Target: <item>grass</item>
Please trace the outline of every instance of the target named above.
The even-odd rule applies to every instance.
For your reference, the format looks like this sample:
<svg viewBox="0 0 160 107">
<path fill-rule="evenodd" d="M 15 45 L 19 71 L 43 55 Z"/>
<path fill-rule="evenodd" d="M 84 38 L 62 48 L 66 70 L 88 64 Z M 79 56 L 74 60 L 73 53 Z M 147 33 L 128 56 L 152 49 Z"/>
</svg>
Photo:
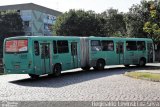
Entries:
<svg viewBox="0 0 160 107">
<path fill-rule="evenodd" d="M 156 73 L 140 72 L 126 72 L 124 75 L 138 79 L 141 79 L 148 80 L 156 82 L 160 82 L 160 74 Z"/>
</svg>

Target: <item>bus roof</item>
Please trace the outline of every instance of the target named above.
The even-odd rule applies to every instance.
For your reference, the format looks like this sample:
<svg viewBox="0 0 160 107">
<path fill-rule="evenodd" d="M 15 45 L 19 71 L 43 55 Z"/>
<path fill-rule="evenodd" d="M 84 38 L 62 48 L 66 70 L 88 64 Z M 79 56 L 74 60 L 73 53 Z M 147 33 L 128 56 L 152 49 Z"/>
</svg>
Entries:
<svg viewBox="0 0 160 107">
<path fill-rule="evenodd" d="M 146 41 L 150 40 L 148 41 L 152 40 L 151 41 L 153 40 L 149 38 L 128 38 L 114 37 L 99 37 L 91 36 L 88 38 L 93 39 L 102 39 L 100 40 L 104 39 L 108 39 L 121 40 L 136 40 L 134 41 L 139 40 L 137 41 L 142 40 L 148 40 Z"/>
<path fill-rule="evenodd" d="M 35 39 L 54 39 L 52 38 L 56 39 L 60 39 L 61 38 L 70 40 L 68 39 L 78 39 L 83 38 L 96 39 L 100 39 L 101 40 L 105 39 L 109 39 L 120 40 L 118 39 L 125 40 L 136 40 L 134 41 L 139 40 L 137 41 L 141 40 L 145 40 L 149 41 L 147 40 L 152 41 L 152 39 L 146 38 L 128 38 L 114 37 L 98 37 L 94 36 L 86 37 L 82 37 L 78 36 L 80 37 L 76 36 L 14 36 L 16 37 L 12 37 L 6 38 L 6 40 L 15 39 L 24 39 L 28 38 Z"/>
<path fill-rule="evenodd" d="M 6 40 L 15 39 L 24 39 L 28 38 L 35 39 L 61 39 L 59 38 L 68 39 L 77 39 L 80 37 L 70 36 L 14 36 L 16 37 L 12 37 L 6 38 Z"/>
</svg>

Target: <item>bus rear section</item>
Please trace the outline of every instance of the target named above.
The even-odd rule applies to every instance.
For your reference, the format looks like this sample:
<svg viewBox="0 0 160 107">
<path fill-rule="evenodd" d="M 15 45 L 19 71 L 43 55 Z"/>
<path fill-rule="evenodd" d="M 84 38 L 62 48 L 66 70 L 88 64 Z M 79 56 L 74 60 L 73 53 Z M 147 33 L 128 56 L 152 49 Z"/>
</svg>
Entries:
<svg viewBox="0 0 160 107">
<path fill-rule="evenodd" d="M 5 38 L 4 44 L 3 55 L 4 71 L 7 74 L 27 74 L 33 71 L 32 66 L 31 53 L 30 51 L 29 53 L 29 47 L 28 49 L 29 42 L 28 38 L 16 38 L 18 39 L 14 38 L 7 38 L 6 40 Z"/>
<path fill-rule="evenodd" d="M 89 47 L 90 47 L 89 56 L 89 65 L 95 69 L 96 70 L 102 70 L 107 65 L 124 65 L 127 67 L 130 65 L 145 66 L 146 63 L 153 63 L 155 58 L 154 56 L 155 56 L 153 44 L 153 42 L 151 39 L 141 38 L 105 38 L 91 37 L 93 38 L 89 38 L 90 42 Z"/>
</svg>

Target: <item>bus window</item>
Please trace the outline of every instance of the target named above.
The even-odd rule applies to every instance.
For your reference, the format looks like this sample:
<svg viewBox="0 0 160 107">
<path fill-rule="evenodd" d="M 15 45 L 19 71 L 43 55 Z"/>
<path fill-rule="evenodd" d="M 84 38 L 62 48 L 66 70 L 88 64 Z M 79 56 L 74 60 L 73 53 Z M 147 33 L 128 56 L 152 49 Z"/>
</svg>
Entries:
<svg viewBox="0 0 160 107">
<path fill-rule="evenodd" d="M 68 45 L 68 41 L 64 40 L 59 40 L 58 42 L 57 40 L 58 52 L 59 53 L 68 53 L 69 51 Z"/>
<path fill-rule="evenodd" d="M 118 42 L 116 48 L 116 53 L 120 54 L 124 53 L 123 42 Z"/>
<path fill-rule="evenodd" d="M 34 41 L 34 52 L 37 57 L 39 54 L 39 45 L 38 41 Z"/>
<path fill-rule="evenodd" d="M 145 50 L 146 49 L 145 44 L 145 42 L 143 41 L 138 41 L 137 44 L 137 50 Z"/>
<path fill-rule="evenodd" d="M 136 51 L 137 49 L 136 41 L 126 41 L 126 47 L 127 51 Z"/>
<path fill-rule="evenodd" d="M 77 43 L 76 42 L 72 42 L 71 45 L 71 50 L 72 56 L 77 56 Z"/>
<path fill-rule="evenodd" d="M 46 58 L 49 58 L 49 53 L 50 53 L 49 49 L 49 45 L 46 44 L 45 47 L 45 52 Z"/>
<path fill-rule="evenodd" d="M 57 45 L 56 41 L 53 41 L 53 48 L 54 54 L 57 54 Z"/>
<path fill-rule="evenodd" d="M 91 43 L 91 50 L 94 51 L 101 51 L 102 50 L 100 40 L 92 40 Z"/>
<path fill-rule="evenodd" d="M 51 57 L 50 56 L 49 44 L 44 44 L 46 43 L 42 44 L 41 53 L 41 57 L 42 59 L 47 58 Z"/>
<path fill-rule="evenodd" d="M 100 43 L 102 43 L 102 50 L 105 51 L 113 51 L 114 50 L 114 46 L 113 41 L 110 41 L 104 40 Z"/>
</svg>

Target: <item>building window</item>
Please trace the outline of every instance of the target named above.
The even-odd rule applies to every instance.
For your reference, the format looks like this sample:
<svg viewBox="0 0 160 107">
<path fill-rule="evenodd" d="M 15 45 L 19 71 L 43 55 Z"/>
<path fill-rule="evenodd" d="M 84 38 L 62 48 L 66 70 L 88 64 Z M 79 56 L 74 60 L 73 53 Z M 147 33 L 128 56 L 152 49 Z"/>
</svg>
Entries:
<svg viewBox="0 0 160 107">
<path fill-rule="evenodd" d="M 47 30 L 51 31 L 52 27 L 52 25 L 48 24 L 44 24 L 44 29 Z"/>
<path fill-rule="evenodd" d="M 17 10 L 17 13 L 20 14 L 20 10 Z"/>
<path fill-rule="evenodd" d="M 20 11 L 21 17 L 24 21 L 28 21 L 32 19 L 32 10 L 22 10 Z"/>
<path fill-rule="evenodd" d="M 47 30 L 48 30 L 48 25 L 46 24 L 44 24 L 44 29 Z"/>
</svg>

